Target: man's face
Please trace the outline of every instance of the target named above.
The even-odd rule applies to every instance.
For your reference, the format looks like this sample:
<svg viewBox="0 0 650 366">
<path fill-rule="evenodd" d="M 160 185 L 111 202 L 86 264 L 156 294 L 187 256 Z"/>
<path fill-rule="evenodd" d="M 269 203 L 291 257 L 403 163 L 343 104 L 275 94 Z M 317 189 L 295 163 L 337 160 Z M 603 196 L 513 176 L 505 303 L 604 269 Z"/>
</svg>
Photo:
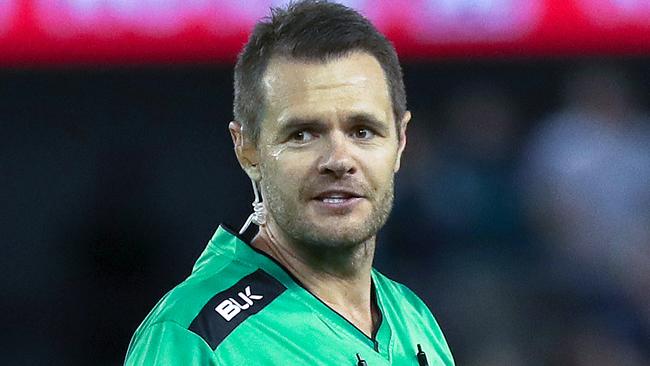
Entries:
<svg viewBox="0 0 650 366">
<path fill-rule="evenodd" d="M 266 112 L 260 127 L 258 151 L 263 196 L 271 219 L 284 234 L 295 241 L 320 246 L 349 246 L 369 240 L 384 224 L 392 207 L 394 174 L 399 167 L 399 160 L 405 143 L 404 132 L 408 117 L 404 120 L 399 132 L 394 123 L 392 105 L 382 68 L 374 57 L 363 52 L 353 54 L 324 63 L 309 63 L 281 58 L 272 59 L 263 80 L 266 96 Z"/>
</svg>

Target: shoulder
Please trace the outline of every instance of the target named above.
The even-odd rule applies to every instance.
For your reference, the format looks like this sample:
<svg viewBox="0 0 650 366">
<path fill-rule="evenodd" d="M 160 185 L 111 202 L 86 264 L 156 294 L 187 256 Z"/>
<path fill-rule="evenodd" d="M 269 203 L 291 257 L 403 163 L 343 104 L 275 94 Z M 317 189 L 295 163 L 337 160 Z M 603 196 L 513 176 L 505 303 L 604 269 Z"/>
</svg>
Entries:
<svg viewBox="0 0 650 366">
<path fill-rule="evenodd" d="M 286 290 L 280 282 L 262 269 L 252 265 L 233 260 L 217 268 L 212 268 L 210 275 L 194 273 L 164 296 L 154 308 L 136 332 L 132 339 L 130 349 L 139 344 L 150 344 L 170 341 L 158 335 L 167 333 L 159 331 L 161 327 L 173 329 L 172 333 L 182 334 L 187 339 L 198 340 L 212 353 L 221 342 L 231 334 L 238 325 L 246 321 L 248 317 L 261 311 L 272 301 Z M 197 346 L 195 341 L 180 344 Z"/>
<path fill-rule="evenodd" d="M 429 308 L 421 298 L 405 285 L 390 279 L 375 270 L 373 277 L 375 279 L 377 290 L 384 306 L 389 308 L 393 314 L 399 314 L 400 319 L 409 324 L 415 324 L 419 327 L 424 327 L 437 338 L 443 339 L 442 331 L 436 319 Z"/>
<path fill-rule="evenodd" d="M 378 271 L 373 269 L 373 278 L 378 290 L 382 292 L 384 296 L 392 300 L 398 301 L 403 304 L 405 303 L 409 305 L 420 312 L 424 312 L 426 314 L 431 314 L 426 304 L 421 299 L 421 298 L 405 285 L 389 278 Z"/>
<path fill-rule="evenodd" d="M 385 303 L 381 304 L 388 309 L 388 314 L 394 317 L 391 321 L 399 324 L 394 327 L 420 339 L 429 339 L 429 344 L 445 365 L 453 365 L 453 358 L 450 350 L 441 328 L 433 315 L 424 301 L 405 285 L 392 280 L 375 270 L 373 270 L 373 275 L 379 295 Z"/>
<path fill-rule="evenodd" d="M 161 364 L 170 365 L 216 365 L 214 354 L 205 341 L 195 334 L 189 331 L 184 327 L 172 321 L 163 321 L 150 324 L 139 332 L 130 343 L 125 360 L 125 366 L 138 365 L 157 365 Z"/>
<path fill-rule="evenodd" d="M 250 273 L 254 272 L 257 268 L 234 259 L 220 261 L 217 266 L 212 266 L 209 271 L 195 271 L 188 277 L 164 295 L 153 308 L 140 326 L 141 330 L 151 324 L 169 321 L 184 327 L 188 327 L 197 314 L 212 297 L 221 292 L 226 290 Z"/>
</svg>

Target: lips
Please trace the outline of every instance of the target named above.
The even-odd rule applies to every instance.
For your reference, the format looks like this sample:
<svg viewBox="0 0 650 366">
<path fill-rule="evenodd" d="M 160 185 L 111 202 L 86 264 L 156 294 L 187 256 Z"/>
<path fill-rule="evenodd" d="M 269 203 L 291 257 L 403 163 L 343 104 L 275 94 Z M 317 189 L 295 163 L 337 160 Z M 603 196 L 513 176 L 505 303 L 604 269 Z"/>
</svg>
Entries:
<svg viewBox="0 0 650 366">
<path fill-rule="evenodd" d="M 355 198 L 362 198 L 363 196 L 362 194 L 355 191 L 349 190 L 327 190 L 317 194 L 314 199 L 328 203 L 341 203 L 347 200 Z"/>
<path fill-rule="evenodd" d="M 313 207 L 321 214 L 328 216 L 335 215 L 337 216 L 350 214 L 354 210 L 361 204 L 365 197 L 362 193 L 354 190 L 344 189 L 328 189 L 316 194 L 311 201 L 314 205 Z"/>
</svg>

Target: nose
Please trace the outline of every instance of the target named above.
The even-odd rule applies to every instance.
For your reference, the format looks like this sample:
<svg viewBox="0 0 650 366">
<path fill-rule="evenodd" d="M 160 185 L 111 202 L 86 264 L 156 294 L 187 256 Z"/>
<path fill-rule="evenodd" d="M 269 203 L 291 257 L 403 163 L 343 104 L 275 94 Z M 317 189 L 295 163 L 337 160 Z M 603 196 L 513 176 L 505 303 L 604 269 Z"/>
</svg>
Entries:
<svg viewBox="0 0 650 366">
<path fill-rule="evenodd" d="M 325 175 L 331 175 L 337 178 L 341 178 L 348 174 L 354 174 L 357 169 L 350 153 L 348 144 L 350 144 L 345 135 L 341 133 L 333 133 L 330 137 L 328 142 L 324 147 L 324 152 L 318 167 L 319 173 Z"/>
</svg>

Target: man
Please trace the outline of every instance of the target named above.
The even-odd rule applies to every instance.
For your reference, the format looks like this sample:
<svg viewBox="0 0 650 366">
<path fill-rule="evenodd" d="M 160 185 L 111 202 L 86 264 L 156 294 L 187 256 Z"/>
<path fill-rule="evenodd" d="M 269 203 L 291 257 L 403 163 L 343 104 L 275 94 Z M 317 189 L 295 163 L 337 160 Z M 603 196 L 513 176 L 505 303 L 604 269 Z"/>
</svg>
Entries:
<svg viewBox="0 0 650 366">
<path fill-rule="evenodd" d="M 223 226 L 218 229 L 187 279 L 166 295 L 158 304 L 135 333 L 126 357 L 126 365 L 453 365 L 453 359 L 439 327 L 425 305 L 404 286 L 391 281 L 372 268 L 376 234 L 385 223 L 393 203 L 393 182 L 406 142 L 406 128 L 409 120 L 400 66 L 394 48 L 364 17 L 344 6 L 323 1 L 303 1 L 274 11 L 270 18 L 256 26 L 235 67 L 235 120 L 229 126 L 239 163 L 252 181 L 257 199 L 259 185 L 264 203 L 254 202 L 255 212 L 242 230 L 252 221 L 261 227 L 250 244 Z"/>
</svg>

